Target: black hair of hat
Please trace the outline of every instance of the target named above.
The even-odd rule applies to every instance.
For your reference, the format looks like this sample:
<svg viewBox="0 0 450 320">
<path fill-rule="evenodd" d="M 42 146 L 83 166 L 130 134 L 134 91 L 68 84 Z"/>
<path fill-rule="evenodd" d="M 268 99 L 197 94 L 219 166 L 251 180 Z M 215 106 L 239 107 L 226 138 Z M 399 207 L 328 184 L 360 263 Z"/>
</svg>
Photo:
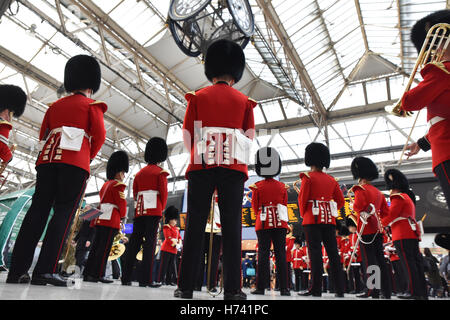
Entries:
<svg viewBox="0 0 450 320">
<path fill-rule="evenodd" d="M 67 62 L 65 66 L 64 77 L 64 87 L 67 92 L 75 92 L 81 90 L 91 89 L 93 93 L 97 92 L 100 87 L 101 81 L 101 69 L 99 64 L 97 60 L 93 57 L 86 55 L 77 55 L 70 58 Z"/>
<path fill-rule="evenodd" d="M 13 113 L 14 117 L 20 117 L 23 113 L 25 109 L 27 98 L 26 93 L 19 87 L 14 85 L 4 84 L 6 85 L 0 85 L 0 112 L 6 109 Z"/>
<path fill-rule="evenodd" d="M 214 77 L 215 78 L 226 76 L 230 76 L 234 79 L 236 84 L 241 79 L 245 68 L 245 55 L 240 45 L 232 41 L 225 39 L 221 39 L 210 44 L 207 50 L 205 58 L 205 69 L 204 71 L 206 76 L 211 83 Z"/>
</svg>

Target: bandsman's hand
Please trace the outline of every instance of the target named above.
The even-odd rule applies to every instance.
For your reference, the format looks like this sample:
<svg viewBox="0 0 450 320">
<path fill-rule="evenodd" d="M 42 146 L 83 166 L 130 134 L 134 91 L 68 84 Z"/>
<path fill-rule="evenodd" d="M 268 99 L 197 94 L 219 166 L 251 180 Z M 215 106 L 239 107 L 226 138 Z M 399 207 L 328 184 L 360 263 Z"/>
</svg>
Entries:
<svg viewBox="0 0 450 320">
<path fill-rule="evenodd" d="M 420 148 L 417 142 L 414 142 L 414 143 L 407 145 L 405 151 L 406 151 L 405 154 L 407 157 L 407 159 L 412 156 L 418 154 L 420 150 Z"/>
</svg>

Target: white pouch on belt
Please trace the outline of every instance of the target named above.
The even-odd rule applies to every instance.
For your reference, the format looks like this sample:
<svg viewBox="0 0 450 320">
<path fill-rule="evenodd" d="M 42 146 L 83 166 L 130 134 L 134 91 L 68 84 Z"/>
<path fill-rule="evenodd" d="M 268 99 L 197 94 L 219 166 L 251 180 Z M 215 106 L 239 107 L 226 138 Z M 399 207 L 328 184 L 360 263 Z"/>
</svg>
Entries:
<svg viewBox="0 0 450 320">
<path fill-rule="evenodd" d="M 330 206 L 331 215 L 336 218 L 337 216 L 338 218 L 338 214 L 337 203 L 335 201 L 331 201 L 329 202 Z"/>
<path fill-rule="evenodd" d="M 103 203 L 101 204 L 100 205 L 100 211 L 102 211 L 102 214 L 97 218 L 104 220 L 110 220 L 112 215 L 113 209 L 118 206 L 110 203 Z"/>
<path fill-rule="evenodd" d="M 75 151 L 80 151 L 83 141 L 85 135 L 85 131 L 84 130 L 79 128 L 73 127 L 62 126 L 61 135 L 60 145 L 59 145 L 61 149 Z"/>
<path fill-rule="evenodd" d="M 233 147 L 233 158 L 244 164 L 249 164 L 250 162 L 250 152 L 252 145 L 253 141 L 240 132 L 240 130 L 236 129 L 234 131 L 234 135 L 235 139 Z"/>
<path fill-rule="evenodd" d="M 262 221 L 266 221 L 267 215 L 267 208 L 263 206 L 260 214 L 260 220 Z"/>
<path fill-rule="evenodd" d="M 141 193 L 143 196 L 143 206 L 144 210 L 146 209 L 150 209 L 157 208 L 157 196 L 159 192 L 154 190 L 145 190 L 147 191 L 142 191 Z"/>
<path fill-rule="evenodd" d="M 279 220 L 287 222 L 289 221 L 288 214 L 287 206 L 281 204 L 277 204 L 277 208 L 278 218 Z"/>
</svg>

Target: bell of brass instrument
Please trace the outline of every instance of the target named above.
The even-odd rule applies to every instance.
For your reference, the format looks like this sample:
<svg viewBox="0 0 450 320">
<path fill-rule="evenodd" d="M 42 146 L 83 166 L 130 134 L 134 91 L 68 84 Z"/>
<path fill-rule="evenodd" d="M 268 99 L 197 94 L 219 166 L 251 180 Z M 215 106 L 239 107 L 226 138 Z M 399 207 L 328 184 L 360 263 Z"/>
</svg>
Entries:
<svg viewBox="0 0 450 320">
<path fill-rule="evenodd" d="M 125 235 L 120 229 L 119 232 L 114 238 L 113 242 L 108 259 L 108 261 L 110 261 L 118 259 L 125 251 L 125 246 L 121 241 L 125 240 L 129 240 L 128 239 Z"/>
<path fill-rule="evenodd" d="M 390 107 L 386 107 L 386 111 L 396 116 L 405 117 L 412 115 L 412 113 L 408 111 L 402 110 L 402 106 L 401 102 L 405 93 L 409 91 L 419 68 L 422 69 L 426 64 L 431 63 L 438 64 L 442 62 L 442 57 L 449 45 L 450 41 L 450 24 L 440 23 L 432 26 L 429 30 L 410 76 L 402 97 L 396 104 Z"/>
<path fill-rule="evenodd" d="M 298 193 L 300 192 L 300 187 L 298 186 L 301 182 L 300 178 L 299 180 L 296 180 L 293 184 L 293 186 L 292 184 L 294 190 Z"/>
</svg>

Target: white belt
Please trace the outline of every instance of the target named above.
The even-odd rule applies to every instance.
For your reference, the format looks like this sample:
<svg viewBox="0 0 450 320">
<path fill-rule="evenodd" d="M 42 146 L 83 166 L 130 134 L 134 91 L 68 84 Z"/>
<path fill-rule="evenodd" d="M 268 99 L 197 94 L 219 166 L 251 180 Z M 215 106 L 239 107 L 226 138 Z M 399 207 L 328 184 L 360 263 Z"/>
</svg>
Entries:
<svg viewBox="0 0 450 320">
<path fill-rule="evenodd" d="M 416 224 L 415 226 L 416 221 L 414 219 L 405 217 L 398 217 L 392 221 L 388 226 L 390 227 L 391 226 L 395 223 L 402 220 L 408 220 L 408 222 L 410 226 L 413 231 L 416 231 Z"/>
<path fill-rule="evenodd" d="M 445 118 L 437 116 L 436 116 L 432 118 L 427 122 L 428 128 L 429 129 L 434 125 L 441 121 L 446 120 Z"/>
<path fill-rule="evenodd" d="M 2 135 L 0 135 L 0 141 L 7 145 L 9 144 L 9 139 Z"/>
</svg>

